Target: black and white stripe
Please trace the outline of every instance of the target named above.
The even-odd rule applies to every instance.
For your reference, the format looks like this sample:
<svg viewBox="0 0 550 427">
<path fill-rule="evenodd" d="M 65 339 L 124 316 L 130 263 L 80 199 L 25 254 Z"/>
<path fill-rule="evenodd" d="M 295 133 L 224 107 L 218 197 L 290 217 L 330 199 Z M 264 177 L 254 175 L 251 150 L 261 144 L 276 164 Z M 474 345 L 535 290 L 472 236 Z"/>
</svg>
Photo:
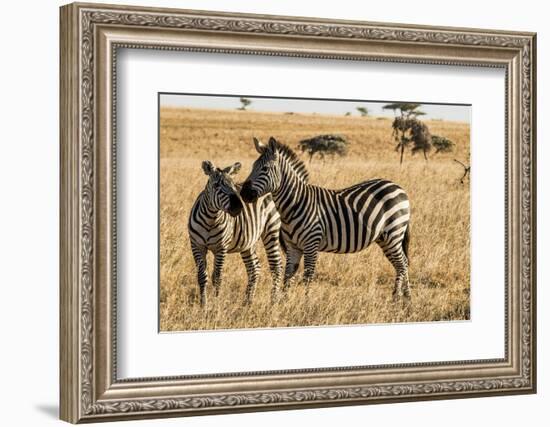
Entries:
<svg viewBox="0 0 550 427">
<path fill-rule="evenodd" d="M 191 210 L 188 225 L 191 247 L 197 270 L 201 305 L 206 304 L 206 288 L 208 283 L 206 251 L 211 250 L 215 256 L 212 280 L 215 295 L 218 295 L 222 280 L 222 275 L 225 259 L 228 253 L 240 253 L 246 268 L 248 276 L 245 302 L 251 302 L 259 275 L 260 265 L 256 252 L 257 242 L 261 239 L 265 248 L 273 279 L 272 296 L 275 297 L 282 275 L 282 264 L 279 244 L 281 223 L 280 216 L 270 195 L 259 198 L 252 204 L 242 204 L 239 195 L 240 187 L 233 182 L 231 175 L 236 174 L 241 166 L 239 162 L 222 170 L 214 167 L 211 162 L 205 161 L 202 166 L 205 173 L 209 177 L 207 185 L 197 198 Z"/>
<path fill-rule="evenodd" d="M 408 197 L 404 190 L 391 181 L 380 179 L 369 180 L 341 190 L 332 190 L 309 184 L 309 176 L 304 164 L 290 148 L 271 138 L 267 147 L 254 139 L 257 151 L 261 154 L 254 164 L 250 175 L 243 185 L 241 196 L 245 202 L 253 202 L 259 197 L 271 193 L 282 219 L 282 234 L 287 250 L 287 261 L 285 271 L 285 289 L 297 270 L 302 257 L 304 257 L 304 281 L 308 285 L 313 277 L 319 252 L 348 253 L 360 251 L 376 241 L 396 270 L 396 276 L 394 294 L 409 296 L 408 257 L 410 207 Z"/>
</svg>

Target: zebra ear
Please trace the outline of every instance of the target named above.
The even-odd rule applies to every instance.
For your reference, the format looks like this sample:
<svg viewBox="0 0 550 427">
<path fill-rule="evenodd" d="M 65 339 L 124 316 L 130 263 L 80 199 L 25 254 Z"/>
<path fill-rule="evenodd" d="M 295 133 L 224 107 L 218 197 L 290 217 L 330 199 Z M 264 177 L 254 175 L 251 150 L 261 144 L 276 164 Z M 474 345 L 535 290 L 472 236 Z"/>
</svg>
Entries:
<svg viewBox="0 0 550 427">
<path fill-rule="evenodd" d="M 266 148 L 267 147 L 263 144 L 261 142 L 258 138 L 254 137 L 253 138 L 254 144 L 256 149 L 259 154 L 263 154 Z"/>
<path fill-rule="evenodd" d="M 270 137 L 268 144 L 268 148 L 272 154 L 275 160 L 278 156 L 278 152 L 277 148 L 278 144 L 277 140 L 273 137 Z"/>
<path fill-rule="evenodd" d="M 224 169 L 223 172 L 228 174 L 231 175 L 237 174 L 240 170 L 241 168 L 241 164 L 240 162 L 236 162 L 236 163 Z"/>
<path fill-rule="evenodd" d="M 274 153 L 277 151 L 277 141 L 274 137 L 270 137 L 268 144 L 270 150 Z"/>
<path fill-rule="evenodd" d="M 209 176 L 210 175 L 212 174 L 215 168 L 213 164 L 209 161 L 207 160 L 202 162 L 202 168 L 205 174 Z"/>
</svg>

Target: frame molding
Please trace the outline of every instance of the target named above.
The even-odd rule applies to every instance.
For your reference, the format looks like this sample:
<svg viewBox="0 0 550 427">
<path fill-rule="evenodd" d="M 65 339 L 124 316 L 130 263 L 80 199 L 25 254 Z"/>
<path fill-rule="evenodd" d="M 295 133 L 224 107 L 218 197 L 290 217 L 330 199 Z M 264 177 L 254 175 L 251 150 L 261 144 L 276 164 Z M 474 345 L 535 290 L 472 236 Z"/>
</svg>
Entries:
<svg viewBox="0 0 550 427">
<path fill-rule="evenodd" d="M 77 422 L 203 414 L 482 396 L 486 395 L 532 393 L 536 391 L 536 261 L 535 104 L 536 34 L 528 33 L 327 20 L 74 3 L 60 8 L 60 133 L 61 137 L 60 268 L 60 416 L 64 421 Z M 182 377 L 117 380 L 116 372 L 116 188 L 113 181 L 116 174 L 116 53 L 118 48 L 140 48 L 375 61 L 501 67 L 506 69 L 507 201 L 506 239 L 507 243 L 507 327 L 504 359 L 363 367 L 354 367 Z"/>
</svg>

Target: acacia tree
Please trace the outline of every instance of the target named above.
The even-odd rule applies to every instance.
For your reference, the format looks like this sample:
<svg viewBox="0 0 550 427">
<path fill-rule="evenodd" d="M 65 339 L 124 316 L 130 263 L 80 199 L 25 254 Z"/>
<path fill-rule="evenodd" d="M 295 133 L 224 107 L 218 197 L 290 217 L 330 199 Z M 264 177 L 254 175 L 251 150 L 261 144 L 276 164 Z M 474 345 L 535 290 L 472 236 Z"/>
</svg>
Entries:
<svg viewBox="0 0 550 427">
<path fill-rule="evenodd" d="M 412 154 L 414 154 L 418 152 L 422 152 L 425 160 L 428 160 L 427 153 L 432 149 L 431 140 L 432 142 L 432 137 L 428 128 L 426 124 L 415 118 L 410 118 L 409 121 L 411 122 L 410 127 L 411 140 L 413 141 Z"/>
<path fill-rule="evenodd" d="M 428 128 L 418 117 L 427 114 L 419 109 L 420 104 L 408 103 L 391 103 L 383 106 L 383 109 L 390 109 L 394 111 L 395 118 L 392 124 L 392 135 L 397 143 L 395 150 L 400 152 L 400 164 L 402 164 L 405 149 L 412 145 L 412 153 L 422 152 L 426 160 L 428 159 L 427 154 L 431 149 L 431 135 Z M 396 114 L 399 110 L 399 115 Z"/>
<path fill-rule="evenodd" d="M 399 112 L 399 116 L 405 119 L 421 116 L 427 114 L 419 109 L 422 104 L 410 103 L 391 103 L 383 106 L 383 109 L 389 110 L 393 110 L 394 116 L 398 110 Z"/>
<path fill-rule="evenodd" d="M 240 99 L 241 105 L 242 106 L 237 109 L 240 110 L 245 111 L 248 106 L 252 103 L 252 101 L 246 98 L 242 97 Z"/>
<path fill-rule="evenodd" d="M 299 147 L 301 150 L 309 155 L 309 162 L 311 162 L 316 153 L 324 160 L 325 155 L 333 155 L 346 156 L 348 149 L 348 141 L 340 135 L 320 135 L 312 138 L 303 140 L 299 142 Z"/>
</svg>

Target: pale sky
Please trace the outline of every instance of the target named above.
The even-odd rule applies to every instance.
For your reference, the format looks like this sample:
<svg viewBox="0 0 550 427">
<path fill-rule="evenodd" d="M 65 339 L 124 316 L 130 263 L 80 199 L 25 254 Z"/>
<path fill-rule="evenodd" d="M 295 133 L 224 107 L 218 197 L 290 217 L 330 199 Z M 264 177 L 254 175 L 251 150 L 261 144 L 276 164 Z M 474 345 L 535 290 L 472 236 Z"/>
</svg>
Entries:
<svg viewBox="0 0 550 427">
<path fill-rule="evenodd" d="M 245 97 L 253 102 L 246 108 L 251 111 L 274 112 L 294 112 L 343 115 L 349 112 L 356 117 L 360 115 L 356 107 L 367 107 L 370 116 L 380 116 L 393 117 L 394 113 L 390 110 L 382 110 L 383 105 L 394 102 L 408 102 L 421 104 L 420 110 L 426 113 L 425 119 L 437 119 L 466 122 L 470 123 L 471 105 L 428 104 L 415 100 L 331 100 L 279 98 L 261 98 L 250 96 Z M 241 105 L 239 100 L 240 96 L 221 96 L 186 94 L 170 94 L 160 93 L 160 106 L 167 106 L 212 109 L 238 109 Z"/>
</svg>

